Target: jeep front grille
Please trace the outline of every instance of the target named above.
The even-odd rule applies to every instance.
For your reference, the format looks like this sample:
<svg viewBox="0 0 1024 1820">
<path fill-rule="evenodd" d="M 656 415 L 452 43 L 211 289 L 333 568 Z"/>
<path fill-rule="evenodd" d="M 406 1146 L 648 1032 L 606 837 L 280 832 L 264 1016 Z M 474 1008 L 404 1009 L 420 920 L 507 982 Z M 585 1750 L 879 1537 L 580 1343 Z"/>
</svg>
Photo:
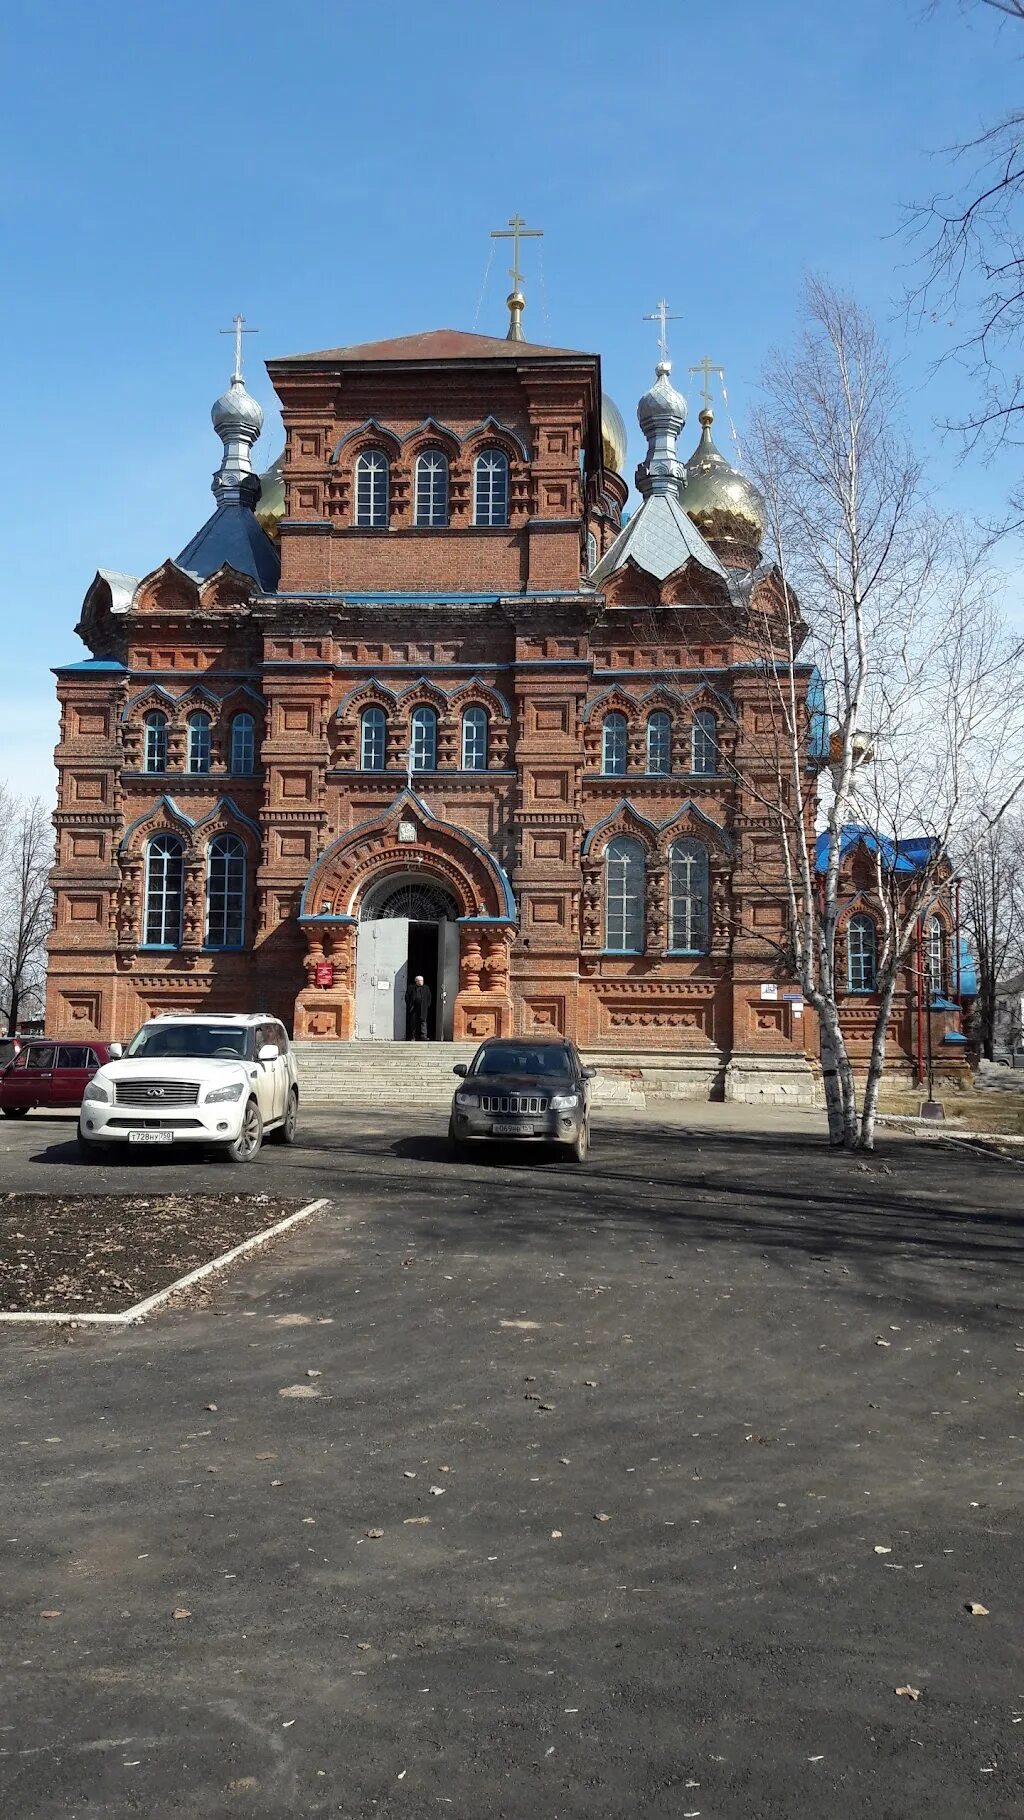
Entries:
<svg viewBox="0 0 1024 1820">
<path fill-rule="evenodd" d="M 149 1080 L 120 1080 L 115 1083 L 115 1104 L 138 1107 L 157 1112 L 163 1108 L 198 1104 L 200 1089 L 199 1082 L 153 1078 Z"/>
<path fill-rule="evenodd" d="M 548 1105 L 547 1097 L 538 1095 L 512 1094 L 513 1095 L 494 1096 L 482 1095 L 481 1100 L 481 1109 L 490 1115 L 505 1114 L 518 1115 L 539 1114 L 547 1111 Z"/>
</svg>

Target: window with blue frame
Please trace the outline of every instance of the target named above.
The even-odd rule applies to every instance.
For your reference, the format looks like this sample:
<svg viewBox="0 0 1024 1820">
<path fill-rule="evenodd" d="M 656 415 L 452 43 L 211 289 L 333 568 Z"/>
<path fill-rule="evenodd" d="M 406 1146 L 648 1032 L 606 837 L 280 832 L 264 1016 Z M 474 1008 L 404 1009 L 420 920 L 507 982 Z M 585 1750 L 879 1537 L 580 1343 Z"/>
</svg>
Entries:
<svg viewBox="0 0 1024 1820">
<path fill-rule="evenodd" d="M 654 775 L 668 775 L 671 770 L 671 748 L 672 728 L 670 715 L 664 711 L 658 711 L 650 715 L 647 724 L 647 773 Z"/>
<path fill-rule="evenodd" d="M 478 526 L 506 526 L 509 519 L 509 465 L 507 457 L 502 450 L 491 449 L 478 456 L 474 465 L 474 523 Z"/>
<path fill-rule="evenodd" d="M 877 935 L 874 919 L 866 913 L 857 913 L 850 918 L 847 931 L 847 972 L 848 990 L 857 993 L 870 993 L 875 991 L 877 979 Z"/>
<path fill-rule="evenodd" d="M 621 835 L 608 843 L 605 859 L 605 946 L 608 951 L 624 953 L 642 953 L 644 948 L 644 900 L 645 866 L 643 847 L 637 839 Z"/>
<path fill-rule="evenodd" d="M 717 720 L 715 714 L 708 710 L 700 710 L 694 716 L 691 739 L 691 772 L 696 775 L 715 775 L 717 768 L 718 741 L 717 736 Z"/>
<path fill-rule="evenodd" d="M 436 769 L 437 739 L 437 714 L 433 708 L 425 705 L 414 708 L 411 725 L 411 762 L 413 771 L 431 771 Z"/>
<path fill-rule="evenodd" d="M 145 716 L 144 727 L 145 733 L 143 767 L 146 773 L 161 773 L 166 771 L 168 747 L 167 730 L 167 717 L 162 711 L 154 710 Z"/>
<path fill-rule="evenodd" d="M 483 771 L 487 769 L 488 757 L 488 716 L 486 710 L 479 706 L 473 706 L 466 709 L 462 719 L 462 769 L 469 771 Z"/>
<path fill-rule="evenodd" d="M 234 715 L 231 725 L 230 758 L 230 769 L 233 774 L 245 776 L 253 775 L 255 768 L 255 719 L 248 711 Z"/>
<path fill-rule="evenodd" d="M 211 720 L 209 715 L 203 712 L 197 712 L 188 719 L 187 771 L 191 774 L 209 774 L 211 766 Z"/>
<path fill-rule="evenodd" d="M 243 841 L 234 834 L 221 834 L 214 837 L 209 844 L 207 856 L 206 923 L 206 946 L 210 948 L 239 948 L 244 944 L 246 879 L 246 855 Z"/>
<path fill-rule="evenodd" d="M 152 836 L 146 847 L 145 871 L 144 944 L 148 947 L 176 948 L 180 946 L 182 926 L 184 856 L 182 841 L 168 832 Z"/>
<path fill-rule="evenodd" d="M 360 768 L 369 771 L 383 771 L 386 767 L 386 717 L 384 709 L 379 706 L 370 706 L 363 711 L 360 721 Z"/>
<path fill-rule="evenodd" d="M 614 710 L 605 716 L 602 732 L 602 774 L 610 776 L 620 776 L 626 774 L 628 753 L 628 734 L 626 716 Z"/>
<path fill-rule="evenodd" d="M 690 839 L 681 839 L 672 844 L 669 857 L 670 920 L 670 947 L 675 952 L 704 953 L 708 946 L 709 914 L 709 863 L 707 850 L 700 842 Z"/>
</svg>

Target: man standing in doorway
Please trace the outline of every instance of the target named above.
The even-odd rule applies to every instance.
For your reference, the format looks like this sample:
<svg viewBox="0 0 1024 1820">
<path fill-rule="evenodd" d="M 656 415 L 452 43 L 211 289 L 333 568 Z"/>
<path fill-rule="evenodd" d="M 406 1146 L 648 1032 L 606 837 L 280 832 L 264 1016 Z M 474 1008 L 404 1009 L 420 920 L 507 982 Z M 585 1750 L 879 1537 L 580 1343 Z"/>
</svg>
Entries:
<svg viewBox="0 0 1024 1820">
<path fill-rule="evenodd" d="M 407 989 L 406 996 L 407 1022 L 407 1040 L 428 1041 L 429 1029 L 429 1019 L 432 1002 L 432 994 L 422 975 L 416 975 L 413 984 Z"/>
</svg>

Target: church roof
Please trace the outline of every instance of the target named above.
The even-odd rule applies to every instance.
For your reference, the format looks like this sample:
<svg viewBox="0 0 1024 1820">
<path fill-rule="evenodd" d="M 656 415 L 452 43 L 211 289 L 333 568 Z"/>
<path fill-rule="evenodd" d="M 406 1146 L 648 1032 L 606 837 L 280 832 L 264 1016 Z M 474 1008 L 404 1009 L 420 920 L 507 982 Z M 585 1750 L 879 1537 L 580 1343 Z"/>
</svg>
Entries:
<svg viewBox="0 0 1024 1820">
<path fill-rule="evenodd" d="M 592 585 L 597 587 L 630 562 L 660 582 L 692 560 L 728 584 L 729 574 L 682 507 L 676 494 L 652 492 L 620 532 L 589 578 Z"/>
<path fill-rule="evenodd" d="M 277 357 L 267 363 L 270 368 L 278 365 L 322 362 L 343 363 L 412 363 L 446 361 L 506 360 L 516 362 L 537 359 L 597 359 L 596 355 L 574 350 L 444 328 L 426 332 L 296 355 Z"/>
<path fill-rule="evenodd" d="M 276 590 L 280 573 L 280 555 L 248 506 L 233 502 L 221 504 L 176 558 L 178 565 L 200 579 L 205 579 L 225 565 L 254 578 L 266 593 Z"/>
</svg>

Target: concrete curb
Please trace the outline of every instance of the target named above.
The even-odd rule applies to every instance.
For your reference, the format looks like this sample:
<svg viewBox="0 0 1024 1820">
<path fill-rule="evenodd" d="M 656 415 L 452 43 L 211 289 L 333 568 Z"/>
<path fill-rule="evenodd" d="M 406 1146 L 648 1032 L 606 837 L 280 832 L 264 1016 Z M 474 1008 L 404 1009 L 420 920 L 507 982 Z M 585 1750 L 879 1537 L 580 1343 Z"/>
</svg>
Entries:
<svg viewBox="0 0 1024 1820">
<path fill-rule="evenodd" d="M 251 1236 L 233 1248 L 182 1276 L 163 1289 L 145 1298 L 127 1310 L 116 1313 L 0 1312 L 0 1322 L 16 1324 L 40 1324 L 126 1326 L 143 1320 L 179 1292 L 212 1274 L 223 1270 L 237 1259 L 256 1249 L 331 1204 L 328 1197 L 320 1197 L 268 1228 Z"/>
</svg>

